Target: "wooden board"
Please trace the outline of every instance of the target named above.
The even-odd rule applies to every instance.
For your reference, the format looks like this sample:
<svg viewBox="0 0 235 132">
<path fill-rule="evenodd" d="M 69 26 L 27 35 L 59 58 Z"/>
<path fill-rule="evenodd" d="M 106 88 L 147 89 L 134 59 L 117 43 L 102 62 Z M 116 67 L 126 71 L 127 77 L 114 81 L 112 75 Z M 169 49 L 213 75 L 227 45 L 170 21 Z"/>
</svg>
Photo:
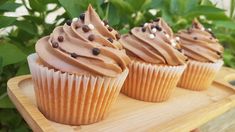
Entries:
<svg viewBox="0 0 235 132">
<path fill-rule="evenodd" d="M 222 68 L 216 79 L 208 90 L 200 92 L 193 91 L 177 88 L 170 99 L 163 103 L 149 103 L 132 99 L 120 93 L 116 103 L 113 106 L 107 118 L 100 122 L 89 125 L 75 126 L 64 125 L 47 120 L 37 108 L 34 93 L 32 81 L 30 75 L 21 76 L 13 78 L 8 81 L 8 94 L 18 110 L 30 126 L 35 131 L 44 131 L 49 132 L 56 131 L 60 132 L 87 131 L 133 131 L 181 131 L 189 131 L 205 123 L 229 110 L 235 106 L 235 88 L 227 82 L 235 79 L 235 70 L 227 68 Z"/>
</svg>

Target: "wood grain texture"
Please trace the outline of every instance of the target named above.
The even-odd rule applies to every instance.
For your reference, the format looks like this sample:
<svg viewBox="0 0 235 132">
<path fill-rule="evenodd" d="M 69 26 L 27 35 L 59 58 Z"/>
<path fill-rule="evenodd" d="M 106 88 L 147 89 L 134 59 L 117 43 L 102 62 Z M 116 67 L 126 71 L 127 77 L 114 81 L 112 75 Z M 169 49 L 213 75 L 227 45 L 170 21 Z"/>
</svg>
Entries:
<svg viewBox="0 0 235 132">
<path fill-rule="evenodd" d="M 205 123 L 229 110 L 235 106 L 235 94 L 234 87 L 227 83 L 228 79 L 232 80 L 232 75 L 235 75 L 235 70 L 227 68 L 223 68 L 217 77 L 216 80 L 208 90 L 199 92 L 186 90 L 185 89 L 177 88 L 171 98 L 167 101 L 163 103 L 150 103 L 136 100 L 120 94 L 116 102 L 113 106 L 107 118 L 100 122 L 89 125 L 75 126 L 64 125 L 47 120 L 37 108 L 34 93 L 33 86 L 30 75 L 16 77 L 8 81 L 8 93 L 13 102 L 26 121 L 34 131 L 64 131 L 68 132 L 79 131 L 147 131 L 189 131 L 204 124 Z"/>
</svg>

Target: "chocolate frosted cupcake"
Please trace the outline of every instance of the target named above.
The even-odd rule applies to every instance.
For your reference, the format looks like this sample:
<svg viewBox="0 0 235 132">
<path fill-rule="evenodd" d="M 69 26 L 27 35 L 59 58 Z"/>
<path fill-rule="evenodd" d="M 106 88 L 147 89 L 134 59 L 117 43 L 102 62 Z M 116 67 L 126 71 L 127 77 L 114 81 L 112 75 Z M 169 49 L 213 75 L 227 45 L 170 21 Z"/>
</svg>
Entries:
<svg viewBox="0 0 235 132">
<path fill-rule="evenodd" d="M 136 27 L 131 29 L 130 33 L 121 37 L 120 41 L 123 45 L 126 50 L 132 61 L 128 66 L 129 70 L 129 74 L 125 82 L 121 92 L 133 98 L 140 100 L 152 102 L 158 102 L 166 100 L 170 97 L 170 95 L 176 86 L 185 68 L 185 63 L 187 58 L 181 53 L 181 49 L 178 43 L 179 38 L 175 38 L 172 31 L 168 25 L 160 17 L 151 23 L 146 23 L 141 27 Z"/>
<path fill-rule="evenodd" d="M 90 5 L 86 12 L 73 21 L 68 21 L 62 26 L 57 26 L 50 35 L 42 38 L 36 43 L 36 54 L 33 54 L 28 57 L 28 61 L 34 84 L 37 103 L 39 110 L 49 119 L 56 122 L 73 125 L 90 124 L 103 119 L 106 115 L 110 107 L 115 101 L 126 78 L 128 73 L 127 65 L 130 61 L 130 59 L 126 54 L 118 40 L 120 35 L 105 22 L 101 21 L 99 17 L 92 7 Z"/>
<path fill-rule="evenodd" d="M 223 64 L 222 56 L 223 52 L 223 48 L 218 42 L 218 41 L 213 34 L 210 29 L 206 29 L 195 19 L 192 24 L 192 27 L 187 30 L 185 30 L 179 31 L 178 35 L 181 39 L 180 38 L 182 48 L 184 53 L 189 59 L 186 70 L 183 74 L 181 79 L 178 85 L 179 86 L 183 88 L 194 90 L 204 90 L 208 88 L 211 84 L 214 79 L 216 74 L 219 70 Z"/>
</svg>

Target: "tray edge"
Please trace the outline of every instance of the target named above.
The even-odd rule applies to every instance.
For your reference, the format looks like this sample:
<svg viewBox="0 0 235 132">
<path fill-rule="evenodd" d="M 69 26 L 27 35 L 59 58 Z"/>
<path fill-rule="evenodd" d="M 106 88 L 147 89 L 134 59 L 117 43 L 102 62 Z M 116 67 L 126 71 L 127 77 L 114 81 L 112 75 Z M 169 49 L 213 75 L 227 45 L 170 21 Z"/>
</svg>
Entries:
<svg viewBox="0 0 235 132">
<path fill-rule="evenodd" d="M 7 92 L 12 102 L 13 102 L 17 109 L 23 117 L 25 121 L 26 121 L 33 131 L 45 132 L 56 132 L 56 131 L 51 125 L 49 122 L 35 106 L 31 103 L 30 102 L 21 92 L 19 89 L 19 86 L 18 86 L 21 81 L 31 78 L 31 75 L 21 75 L 23 76 L 18 76 L 10 79 L 7 83 Z M 33 115 L 29 113 L 34 113 Z M 29 117 L 31 118 L 28 118 Z"/>
<path fill-rule="evenodd" d="M 222 100 L 215 102 L 204 108 L 200 108 L 198 111 L 189 113 L 178 119 L 178 118 L 171 121 L 167 124 L 164 124 L 156 126 L 149 128 L 149 131 L 159 130 L 164 131 L 190 131 L 192 127 L 193 128 L 199 127 L 201 125 L 213 119 L 227 111 L 232 108 L 235 107 L 235 94 L 232 95 L 227 97 Z M 21 93 L 21 92 L 18 85 L 21 81 L 31 78 L 31 75 L 24 75 L 22 76 L 15 77 L 10 79 L 7 84 L 8 88 L 7 90 L 9 96 L 13 102 L 16 106 L 18 111 L 19 111 L 26 121 L 34 131 L 36 130 L 54 132 L 55 130 L 51 125 L 50 123 L 35 106 L 32 105 L 28 106 L 31 110 L 26 109 L 22 104 L 23 101 L 23 104 L 27 103 L 27 106 L 31 102 L 26 99 L 25 102 L 17 96 L 16 97 L 15 93 Z M 222 82 L 225 80 L 216 80 L 212 83 L 216 83 L 225 87 L 235 90 L 233 86 L 228 84 L 227 82 Z M 29 116 L 32 111 L 38 115 L 37 117 L 32 117 L 32 119 L 25 118 L 27 117 L 25 116 Z M 207 115 L 210 110 L 209 117 L 205 118 L 205 116 L 204 117 L 203 122 L 201 118 L 197 114 L 200 113 L 199 115 Z M 192 117 L 195 117 L 196 123 L 192 124 L 189 122 Z M 179 123 L 179 121 L 185 119 L 189 121 L 186 123 Z M 26 98 L 23 94 L 19 96 Z M 33 123 L 30 121 L 33 121 L 36 126 L 30 123 Z M 20 111 L 19 109 L 24 109 L 24 111 Z M 218 108 L 218 107 L 221 109 L 215 109 L 215 107 Z M 15 102 L 16 101 L 20 102 L 19 103 L 19 104 Z M 227 68 L 225 69 L 229 69 L 231 68 Z M 206 110 L 207 112 L 203 112 Z"/>
</svg>

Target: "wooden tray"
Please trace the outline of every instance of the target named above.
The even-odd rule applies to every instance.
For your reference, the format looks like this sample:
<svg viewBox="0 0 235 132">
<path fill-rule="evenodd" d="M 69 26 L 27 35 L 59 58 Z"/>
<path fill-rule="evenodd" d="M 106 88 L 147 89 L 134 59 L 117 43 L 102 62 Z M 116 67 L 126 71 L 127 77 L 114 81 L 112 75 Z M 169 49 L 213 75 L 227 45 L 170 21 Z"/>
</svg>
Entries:
<svg viewBox="0 0 235 132">
<path fill-rule="evenodd" d="M 47 120 L 37 108 L 35 98 L 32 81 L 30 75 L 26 75 L 13 78 L 8 81 L 8 94 L 18 110 L 30 126 L 35 131 L 47 131 L 45 132 L 54 131 L 66 132 L 81 131 L 147 131 L 154 131 L 158 130 L 165 131 L 188 131 L 193 129 L 224 113 L 225 112 L 235 106 L 235 88 L 227 82 L 234 79 L 235 79 L 235 70 L 227 68 L 222 68 L 216 79 L 208 90 L 200 92 L 185 90 L 186 89 L 177 88 L 171 98 L 167 102 L 161 103 L 148 103 L 132 99 L 122 94 L 120 94 L 116 103 L 112 108 L 107 118 L 100 122 L 89 125 L 75 126 L 63 125 Z"/>
</svg>

